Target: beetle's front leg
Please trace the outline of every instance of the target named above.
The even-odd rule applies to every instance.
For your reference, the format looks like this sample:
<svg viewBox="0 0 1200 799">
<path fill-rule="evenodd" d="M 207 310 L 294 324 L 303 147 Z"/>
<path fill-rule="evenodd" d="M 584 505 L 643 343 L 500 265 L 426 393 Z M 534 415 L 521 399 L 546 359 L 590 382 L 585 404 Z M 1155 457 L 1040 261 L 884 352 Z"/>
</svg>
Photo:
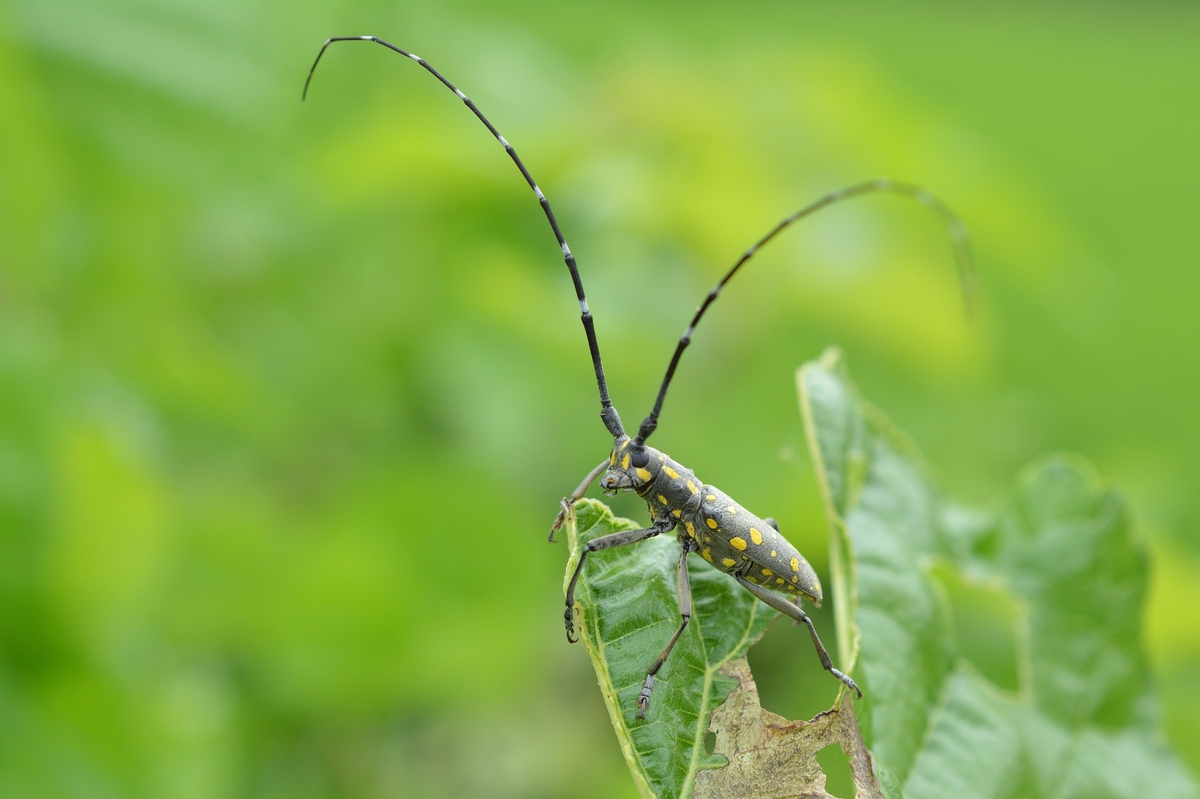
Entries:
<svg viewBox="0 0 1200 799">
<path fill-rule="evenodd" d="M 570 496 L 562 499 L 560 505 L 560 510 L 552 525 L 548 538 L 549 543 L 554 543 L 554 533 L 560 529 L 571 512 L 575 503 L 585 494 L 591 485 L 608 466 L 610 462 L 607 457 L 586 476 L 583 481 Z"/>
<path fill-rule="evenodd" d="M 566 603 L 564 616 L 568 641 L 575 644 L 576 640 L 573 621 L 574 611 L 574 592 L 586 558 L 590 552 L 637 543 L 671 530 L 675 526 L 673 521 L 659 521 L 649 528 L 616 532 L 590 540 L 581 550 L 579 560 L 568 585 L 566 595 Z"/>
</svg>

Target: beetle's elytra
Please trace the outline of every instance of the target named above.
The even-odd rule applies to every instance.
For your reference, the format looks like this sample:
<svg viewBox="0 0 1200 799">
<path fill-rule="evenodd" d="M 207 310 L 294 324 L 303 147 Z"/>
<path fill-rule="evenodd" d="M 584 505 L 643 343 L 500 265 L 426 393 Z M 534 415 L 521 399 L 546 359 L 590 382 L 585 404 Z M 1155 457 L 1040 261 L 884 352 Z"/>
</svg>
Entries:
<svg viewBox="0 0 1200 799">
<path fill-rule="evenodd" d="M 680 530 L 679 537 L 693 551 L 723 571 L 746 578 L 750 582 L 784 592 L 794 597 L 803 596 L 818 605 L 822 599 L 821 586 L 815 573 L 807 561 L 778 531 L 773 521 L 758 518 L 717 488 L 704 484 L 688 469 L 652 447 L 645 447 L 646 458 L 643 466 L 636 466 L 630 452 L 632 440 L 623 436 L 614 447 L 607 473 L 600 483 L 607 490 L 631 489 L 647 501 L 653 523 L 672 524 Z"/>
<path fill-rule="evenodd" d="M 704 484 L 687 468 L 645 443 L 655 429 L 674 373 L 700 319 L 732 277 L 764 245 L 796 221 L 841 200 L 870 193 L 887 192 L 914 199 L 937 213 L 945 222 L 954 251 L 968 313 L 974 293 L 973 263 L 964 225 L 940 200 L 919 186 L 880 179 L 831 192 L 782 220 L 740 257 L 702 301 L 677 344 L 652 409 L 632 438 L 628 436 L 610 399 L 594 325 L 576 262 L 548 201 L 515 150 L 467 96 L 421 58 L 374 36 L 332 37 L 323 44 L 305 80 L 303 99 L 322 55 L 332 43 L 344 41 L 374 42 L 418 63 L 458 97 L 502 145 L 534 193 L 555 236 L 574 285 L 600 395 L 601 419 L 614 441 L 612 450 L 564 501 L 551 530 L 550 541 L 576 502 L 598 478 L 605 492 L 634 491 L 647 502 L 651 523 L 648 528 L 612 533 L 586 542 L 567 588 L 564 618 L 568 640 L 574 642 L 574 593 L 589 553 L 631 544 L 674 531 L 681 546 L 677 575 L 680 624 L 648 671 L 637 701 L 639 717 L 643 717 L 649 705 L 654 679 L 689 622 L 693 609 L 688 571 L 688 554 L 695 552 L 741 584 L 764 603 L 806 625 L 823 667 L 859 696 L 863 695 L 852 678 L 835 668 L 812 623 L 799 604 L 802 597 L 819 604 L 823 596 L 818 578 L 806 559 L 782 535 L 773 521 L 754 515 L 714 486 Z"/>
</svg>

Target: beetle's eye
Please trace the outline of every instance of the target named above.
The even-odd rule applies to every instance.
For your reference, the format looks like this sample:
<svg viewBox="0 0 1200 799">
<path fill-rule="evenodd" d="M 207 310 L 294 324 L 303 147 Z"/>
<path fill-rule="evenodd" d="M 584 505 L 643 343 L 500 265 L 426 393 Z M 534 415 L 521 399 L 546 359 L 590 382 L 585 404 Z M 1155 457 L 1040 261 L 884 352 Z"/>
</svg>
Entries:
<svg viewBox="0 0 1200 799">
<path fill-rule="evenodd" d="M 631 462 L 632 466 L 639 468 L 645 467 L 649 461 L 649 454 L 644 450 L 636 450 L 631 453 Z"/>
</svg>

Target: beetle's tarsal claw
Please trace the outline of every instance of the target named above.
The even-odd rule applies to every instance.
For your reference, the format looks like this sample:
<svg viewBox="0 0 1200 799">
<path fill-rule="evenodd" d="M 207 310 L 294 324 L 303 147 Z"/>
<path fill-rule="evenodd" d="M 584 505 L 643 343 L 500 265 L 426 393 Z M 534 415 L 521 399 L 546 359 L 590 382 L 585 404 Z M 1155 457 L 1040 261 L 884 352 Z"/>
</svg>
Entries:
<svg viewBox="0 0 1200 799">
<path fill-rule="evenodd" d="M 856 693 L 856 698 L 861 699 L 863 694 L 861 690 L 853 679 L 836 669 L 830 669 L 831 673 Z"/>
<path fill-rule="evenodd" d="M 573 608 L 568 607 L 564 613 L 566 632 L 566 636 L 569 643 L 575 643 L 579 640 L 575 633 L 575 629 L 573 621 Z"/>
<path fill-rule="evenodd" d="M 654 675 L 648 675 L 637 700 L 638 709 L 637 718 L 644 718 L 649 705 L 650 697 L 654 681 Z"/>
<path fill-rule="evenodd" d="M 562 528 L 566 521 L 573 511 L 574 502 L 569 498 L 563 498 L 560 503 L 560 510 L 553 523 L 548 538 L 548 542 L 555 543 L 554 534 Z"/>
</svg>

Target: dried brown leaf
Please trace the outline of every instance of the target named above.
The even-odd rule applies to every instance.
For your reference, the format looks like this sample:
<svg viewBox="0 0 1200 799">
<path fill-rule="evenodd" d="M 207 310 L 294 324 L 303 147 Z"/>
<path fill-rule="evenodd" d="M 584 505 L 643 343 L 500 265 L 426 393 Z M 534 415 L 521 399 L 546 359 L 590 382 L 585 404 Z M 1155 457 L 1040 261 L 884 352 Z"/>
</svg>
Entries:
<svg viewBox="0 0 1200 799">
<path fill-rule="evenodd" d="M 739 658 L 722 667 L 721 674 L 736 680 L 738 684 L 723 703 L 712 711 L 709 728 L 717 736 L 714 753 L 725 757 L 730 762 L 721 768 L 700 771 L 696 776 L 693 795 L 697 799 L 800 799 L 835 799 L 826 790 L 826 776 L 817 761 L 817 754 L 830 744 L 838 744 L 849 759 L 858 799 L 884 799 L 875 775 L 871 755 L 864 746 L 850 700 L 844 702 L 808 721 L 791 721 L 762 709 L 757 689 L 746 658 Z"/>
</svg>

